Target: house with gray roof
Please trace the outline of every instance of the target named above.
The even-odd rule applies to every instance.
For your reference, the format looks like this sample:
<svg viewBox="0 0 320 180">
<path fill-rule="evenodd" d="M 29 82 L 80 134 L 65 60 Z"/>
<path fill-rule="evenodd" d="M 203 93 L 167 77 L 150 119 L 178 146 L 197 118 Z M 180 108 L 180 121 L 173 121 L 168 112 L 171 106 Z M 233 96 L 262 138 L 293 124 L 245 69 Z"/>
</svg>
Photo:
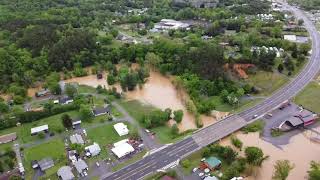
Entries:
<svg viewBox="0 0 320 180">
<path fill-rule="evenodd" d="M 92 111 L 95 117 L 96 116 L 104 115 L 109 114 L 109 116 L 111 112 L 111 108 L 110 105 L 106 105 L 103 107 L 97 107 L 93 108 L 93 111 Z"/>
<path fill-rule="evenodd" d="M 62 180 L 71 180 L 75 179 L 75 177 L 73 173 L 72 172 L 72 168 L 68 166 L 64 166 L 60 168 L 57 172 L 58 177 Z"/>
<path fill-rule="evenodd" d="M 44 171 L 54 166 L 54 162 L 52 158 L 45 158 L 39 161 L 38 162 L 39 167 L 41 171 Z"/>
<path fill-rule="evenodd" d="M 85 144 L 83 139 L 81 135 L 79 134 L 73 134 L 75 135 L 71 135 L 70 138 L 70 142 L 73 144 L 77 144 L 84 145 Z"/>
<path fill-rule="evenodd" d="M 75 167 L 77 171 L 80 175 L 80 176 L 84 176 L 86 173 L 87 170 L 88 172 L 88 166 L 84 160 L 80 159 L 77 160 L 79 161 L 75 161 L 74 164 Z"/>
</svg>

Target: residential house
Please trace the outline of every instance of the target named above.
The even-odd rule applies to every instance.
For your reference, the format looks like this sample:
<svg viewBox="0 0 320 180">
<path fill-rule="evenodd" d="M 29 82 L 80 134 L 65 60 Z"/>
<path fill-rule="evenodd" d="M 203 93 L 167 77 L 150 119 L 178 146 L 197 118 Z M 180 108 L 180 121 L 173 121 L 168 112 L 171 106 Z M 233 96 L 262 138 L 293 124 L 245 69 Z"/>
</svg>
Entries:
<svg viewBox="0 0 320 180">
<path fill-rule="evenodd" d="M 99 116 L 109 114 L 110 116 L 111 112 L 111 108 L 110 105 L 106 105 L 103 107 L 95 107 L 92 112 L 93 112 L 94 116 Z"/>
<path fill-rule="evenodd" d="M 86 147 L 85 146 L 86 156 L 90 157 L 99 155 L 101 151 L 101 150 L 100 146 L 96 143 L 94 143 L 91 145 Z"/>
<path fill-rule="evenodd" d="M 221 165 L 221 161 L 218 158 L 214 157 L 210 157 L 206 159 L 201 163 L 200 168 L 201 169 L 203 170 L 207 168 L 211 170 L 219 169 Z"/>
<path fill-rule="evenodd" d="M 81 135 L 79 134 L 75 134 L 70 136 L 70 140 L 71 144 L 77 144 L 84 145 L 85 143 Z"/>
<path fill-rule="evenodd" d="M 75 179 L 75 177 L 73 173 L 72 172 L 72 168 L 68 166 L 64 166 L 60 168 L 57 172 L 58 177 L 62 180 L 71 180 Z"/>
<path fill-rule="evenodd" d="M 41 132 L 43 132 L 47 133 L 49 129 L 48 126 L 49 125 L 43 125 L 41 126 L 36 127 L 32 128 L 31 129 L 31 135 L 35 135 Z"/>
<path fill-rule="evenodd" d="M 39 161 L 38 162 L 39 167 L 41 171 L 44 171 L 54 166 L 54 161 L 50 158 L 45 158 Z"/>
<path fill-rule="evenodd" d="M 129 132 L 128 127 L 127 129 L 127 125 L 125 125 L 125 124 L 121 122 L 121 123 L 114 124 L 114 128 L 118 134 L 119 136 L 123 136 L 128 134 Z"/>
<path fill-rule="evenodd" d="M 78 161 L 74 162 L 74 165 L 76 169 L 80 176 L 86 176 L 87 173 L 86 173 L 88 170 L 88 166 L 84 160 L 80 159 Z"/>
</svg>

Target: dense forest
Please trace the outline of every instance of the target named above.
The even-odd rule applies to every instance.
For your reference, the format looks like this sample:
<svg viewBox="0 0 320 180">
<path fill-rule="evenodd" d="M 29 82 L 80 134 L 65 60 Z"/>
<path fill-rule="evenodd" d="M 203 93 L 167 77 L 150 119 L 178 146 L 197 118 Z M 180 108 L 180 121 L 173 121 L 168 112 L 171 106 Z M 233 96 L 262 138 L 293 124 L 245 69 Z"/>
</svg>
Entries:
<svg viewBox="0 0 320 180">
<path fill-rule="evenodd" d="M 291 3 L 299 5 L 304 8 L 308 10 L 320 10 L 320 1 L 318 0 L 288 0 L 289 3 Z"/>
</svg>

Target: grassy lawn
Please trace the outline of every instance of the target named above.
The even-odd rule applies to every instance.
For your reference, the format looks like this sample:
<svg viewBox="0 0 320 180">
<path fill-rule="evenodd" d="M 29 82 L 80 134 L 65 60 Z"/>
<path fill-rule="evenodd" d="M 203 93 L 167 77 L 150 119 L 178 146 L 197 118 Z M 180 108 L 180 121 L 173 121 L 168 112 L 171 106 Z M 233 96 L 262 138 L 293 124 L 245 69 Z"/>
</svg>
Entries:
<svg viewBox="0 0 320 180">
<path fill-rule="evenodd" d="M 22 143 L 26 143 L 34 141 L 39 140 L 39 136 L 31 136 L 30 131 L 31 128 L 42 125 L 48 124 L 50 133 L 51 132 L 55 132 L 57 134 L 64 132 L 64 128 L 62 124 L 61 119 L 62 114 L 68 114 L 72 117 L 74 118 L 79 116 L 79 113 L 76 111 L 70 111 L 68 112 L 59 114 L 33 122 L 29 123 L 22 124 L 21 126 L 17 127 L 10 128 L 3 130 L 1 130 L 0 135 L 8 134 L 9 133 L 16 132 L 18 137 L 18 140 Z M 89 122 L 84 122 L 82 123 L 82 127 L 88 127 L 94 125 L 92 124 L 101 123 L 105 121 L 106 121 L 106 116 L 99 116 L 94 118 Z M 118 112 L 118 116 L 121 116 L 120 112 L 119 114 Z M 0 151 L 2 149 L 1 148 L 2 144 L 0 147 Z"/>
<path fill-rule="evenodd" d="M 95 142 L 99 144 L 101 148 L 101 153 L 99 157 L 93 159 L 93 160 L 104 159 L 108 157 L 108 155 L 107 146 L 121 140 L 128 138 L 128 136 L 119 136 L 113 127 L 113 125 L 116 123 L 111 123 L 113 124 L 110 124 L 102 126 L 96 128 L 90 129 L 87 131 L 88 137 L 88 139 L 90 139 L 92 143 Z M 129 131 L 132 130 L 131 125 L 127 123 L 124 124 L 128 125 Z"/>
<path fill-rule="evenodd" d="M 156 133 L 156 137 L 158 141 L 162 144 L 167 144 L 176 142 L 180 140 L 184 137 L 191 134 L 194 131 L 190 130 L 182 133 L 177 136 L 172 136 L 171 129 L 169 127 L 165 126 L 159 126 L 161 127 L 152 128 L 151 130 Z"/>
<path fill-rule="evenodd" d="M 306 108 L 311 110 L 315 112 L 320 112 L 320 102 L 318 98 L 320 97 L 320 86 L 319 84 L 315 82 L 311 82 L 310 84 L 306 86 L 304 90 L 299 93 L 294 99 L 294 101 L 296 104 L 300 104 L 304 106 Z"/>
<path fill-rule="evenodd" d="M 156 109 L 156 108 L 152 106 L 147 104 L 143 104 L 140 102 L 136 100 L 128 101 L 122 100 L 120 100 L 118 101 L 121 106 L 126 109 L 126 110 L 132 117 L 138 121 L 146 114 Z"/>
<path fill-rule="evenodd" d="M 261 95 L 269 95 L 271 94 L 289 81 L 289 79 L 283 75 L 276 73 L 270 72 L 260 71 L 253 75 L 249 75 L 249 77 L 246 81 L 245 79 L 246 82 L 256 86 L 262 90 L 260 94 Z"/>
<path fill-rule="evenodd" d="M 49 157 L 53 159 L 55 163 L 55 166 L 47 170 L 44 178 L 51 176 L 56 173 L 59 168 L 67 163 L 67 161 L 65 153 L 65 149 L 63 141 L 59 139 L 55 139 L 46 143 L 42 144 L 29 148 L 24 149 L 23 154 L 24 152 L 24 163 L 27 173 L 27 178 L 25 179 L 30 179 L 28 178 L 32 177 L 33 171 L 31 167 L 31 161 L 34 160 L 41 160 L 41 159 Z"/>
<path fill-rule="evenodd" d="M 112 171 L 116 171 L 124 167 L 137 161 L 143 158 L 143 157 L 146 153 L 148 151 L 144 150 L 143 151 L 135 155 L 131 158 L 128 160 L 113 167 L 112 166 Z"/>
<path fill-rule="evenodd" d="M 240 112 L 253 106 L 260 102 L 263 99 L 246 100 L 241 100 L 239 104 L 240 105 L 232 106 L 228 104 L 224 103 L 220 97 L 213 97 L 216 98 L 219 105 L 216 106 L 216 110 L 224 112 L 232 112 L 232 113 L 236 112 Z"/>
<path fill-rule="evenodd" d="M 191 173 L 193 169 L 193 168 L 198 167 L 202 158 L 203 151 L 202 149 L 192 154 L 186 158 L 181 161 L 188 159 L 186 160 L 189 160 L 190 164 L 190 166 L 186 167 L 182 167 L 184 174 L 191 174 Z"/>
<path fill-rule="evenodd" d="M 30 129 L 34 127 L 43 125 L 48 124 L 49 128 L 49 131 L 57 133 L 62 131 L 65 129 L 64 128 L 61 122 L 61 118 L 60 118 L 62 114 L 58 114 L 50 117 L 39 120 L 34 122 L 22 124 L 21 126 L 17 127 L 9 128 L 1 131 L 0 133 L 1 135 L 10 133 L 15 132 L 17 133 L 18 139 L 20 142 L 25 143 L 32 141 L 38 140 L 40 138 L 37 136 L 31 136 L 30 131 Z M 78 114 L 79 113 L 75 111 L 66 112 L 72 117 L 76 117 Z"/>
<path fill-rule="evenodd" d="M 14 142 L 9 142 L 11 143 L 1 144 L 0 147 L 0 154 L 8 149 L 12 149 Z"/>
</svg>

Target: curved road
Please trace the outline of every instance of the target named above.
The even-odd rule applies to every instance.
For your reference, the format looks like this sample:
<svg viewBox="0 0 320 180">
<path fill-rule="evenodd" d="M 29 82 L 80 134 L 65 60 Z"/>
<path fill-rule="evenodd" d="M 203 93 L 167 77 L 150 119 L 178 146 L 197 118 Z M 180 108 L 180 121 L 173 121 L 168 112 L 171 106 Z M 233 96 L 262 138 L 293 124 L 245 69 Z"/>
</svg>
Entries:
<svg viewBox="0 0 320 180">
<path fill-rule="evenodd" d="M 304 20 L 304 23 L 309 33 L 312 40 L 312 54 L 307 64 L 304 68 L 292 81 L 259 104 L 240 113 L 229 117 L 212 125 L 195 132 L 192 136 L 158 151 L 146 157 L 139 161 L 111 174 L 107 174 L 101 177 L 102 179 L 111 180 L 134 180 L 141 179 L 144 177 L 161 169 L 165 169 L 178 162 L 178 160 L 183 158 L 207 145 L 212 143 L 236 131 L 257 119 L 251 118 L 255 115 L 261 116 L 280 105 L 285 101 L 295 96 L 300 91 L 316 76 L 320 69 L 320 37 L 313 23 L 299 10 L 283 3 L 283 6 L 290 10 L 298 17 Z"/>
</svg>

